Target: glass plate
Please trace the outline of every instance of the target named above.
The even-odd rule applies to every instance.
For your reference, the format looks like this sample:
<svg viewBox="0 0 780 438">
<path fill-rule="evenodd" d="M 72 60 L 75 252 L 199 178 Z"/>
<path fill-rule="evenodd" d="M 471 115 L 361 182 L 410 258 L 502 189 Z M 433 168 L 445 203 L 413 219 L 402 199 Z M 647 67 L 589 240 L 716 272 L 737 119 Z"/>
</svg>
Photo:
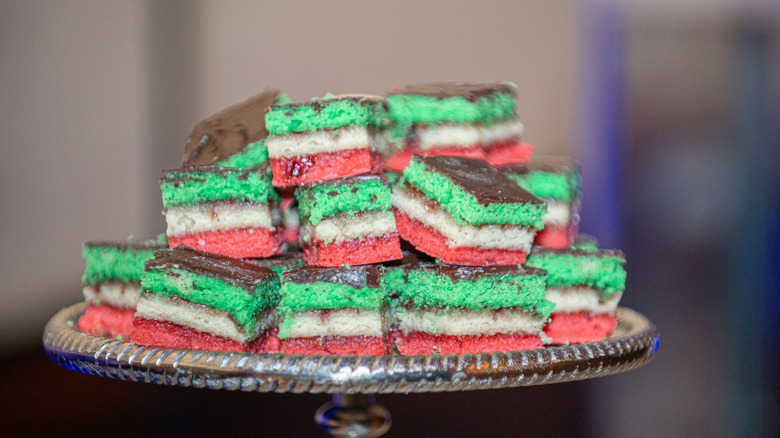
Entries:
<svg viewBox="0 0 780 438">
<path fill-rule="evenodd" d="M 617 309 L 618 325 L 611 338 L 599 342 L 518 352 L 451 355 L 318 356 L 216 352 L 143 347 L 130 342 L 85 334 L 73 327 L 85 309 L 85 303 L 80 303 L 62 309 L 46 324 L 42 340 L 48 357 L 57 364 L 74 371 L 117 379 L 176 386 L 266 392 L 363 394 L 459 391 L 549 384 L 594 378 L 624 372 L 644 365 L 652 359 L 658 347 L 659 332 L 655 325 L 638 312 L 625 308 Z"/>
</svg>

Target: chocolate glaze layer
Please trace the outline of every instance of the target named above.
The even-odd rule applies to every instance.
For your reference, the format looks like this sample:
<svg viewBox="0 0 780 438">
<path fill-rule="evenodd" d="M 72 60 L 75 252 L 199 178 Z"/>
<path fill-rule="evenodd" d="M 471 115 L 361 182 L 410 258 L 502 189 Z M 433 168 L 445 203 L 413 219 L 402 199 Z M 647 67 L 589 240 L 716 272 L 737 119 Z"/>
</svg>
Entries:
<svg viewBox="0 0 780 438">
<path fill-rule="evenodd" d="M 152 239 L 147 239 L 140 241 L 90 241 L 83 244 L 84 247 L 94 248 L 99 247 L 107 247 L 119 249 L 130 249 L 153 250 L 167 248 L 167 245 L 163 244 L 156 240 Z"/>
<path fill-rule="evenodd" d="M 250 98 L 245 101 L 222 110 L 197 123 L 187 140 L 183 160 L 183 166 L 209 165 L 217 161 L 223 160 L 232 155 L 242 150 L 250 143 L 258 141 L 268 136 L 268 132 L 265 127 L 265 113 L 268 108 L 275 103 L 280 90 L 276 89 L 270 89 Z"/>
<path fill-rule="evenodd" d="M 271 105 L 274 110 L 281 109 L 295 110 L 301 107 L 309 107 L 318 112 L 322 110 L 326 106 L 334 102 L 341 101 L 351 101 L 357 104 L 366 105 L 386 105 L 383 97 L 365 94 L 341 94 L 330 98 L 314 99 L 309 101 L 278 105 Z"/>
<path fill-rule="evenodd" d="M 337 267 L 325 267 L 305 266 L 291 269 L 282 274 L 283 280 L 299 284 L 318 282 L 322 281 L 331 283 L 348 285 L 358 289 L 363 287 L 376 288 L 380 287 L 380 280 L 382 271 L 382 267 L 378 265 L 364 265 L 345 268 Z"/>
<path fill-rule="evenodd" d="M 244 259 L 245 262 L 258 266 L 268 267 L 269 268 L 273 267 L 282 268 L 291 268 L 296 266 L 302 262 L 303 256 L 302 252 L 287 252 L 285 253 L 267 258 L 248 259 Z"/>
<path fill-rule="evenodd" d="M 212 166 L 196 166 L 168 169 L 163 169 L 160 184 L 167 182 L 173 183 L 176 182 L 199 181 L 199 177 L 195 176 L 199 173 L 208 173 L 222 175 L 234 174 L 239 175 L 238 179 L 242 179 L 246 179 L 250 173 L 258 173 L 262 174 L 267 173 L 270 179 L 270 173 L 268 170 L 270 166 L 268 163 L 264 163 L 259 166 L 250 169 L 232 168 L 228 168 Z M 242 178 L 241 175 L 246 175 L 246 177 Z"/>
<path fill-rule="evenodd" d="M 499 82 L 479 83 L 447 82 L 438 82 L 408 85 L 403 87 L 395 88 L 387 94 L 394 95 L 415 95 L 436 97 L 442 99 L 456 97 L 462 97 L 471 102 L 477 101 L 479 98 L 494 94 L 505 93 L 516 95 L 516 86 L 510 82 L 503 81 Z"/>
<path fill-rule="evenodd" d="M 360 174 L 362 175 L 357 175 L 334 179 L 316 181 L 302 184 L 299 188 L 299 190 L 306 190 L 324 186 L 332 186 L 349 185 L 361 183 L 368 181 L 380 180 L 387 181 L 387 176 L 380 174 Z"/>
<path fill-rule="evenodd" d="M 184 246 L 180 246 L 176 248 L 157 251 L 154 258 L 145 263 L 145 270 L 156 270 L 161 271 L 173 268 L 182 269 L 197 275 L 202 275 L 220 279 L 253 293 L 259 283 L 270 280 L 278 275 L 269 268 L 253 265 L 234 258 L 203 253 Z"/>
<path fill-rule="evenodd" d="M 474 158 L 447 156 L 424 156 L 414 155 L 413 159 L 421 161 L 428 169 L 444 176 L 465 191 L 475 197 L 480 204 L 486 205 L 496 203 L 510 203 L 541 204 L 545 202 L 521 188 L 504 174 L 483 160 Z"/>
<path fill-rule="evenodd" d="M 536 171 L 565 174 L 570 172 L 575 168 L 579 167 L 579 164 L 572 158 L 564 156 L 535 156 L 530 163 L 515 165 L 510 165 L 498 167 L 498 170 L 505 173 L 520 174 L 526 174 L 532 171 Z"/>
<path fill-rule="evenodd" d="M 533 246 L 529 255 L 529 256 L 545 254 L 570 255 L 577 257 L 617 257 L 625 260 L 625 255 L 621 250 L 615 249 L 599 249 L 594 251 L 574 248 L 558 249 L 537 246 Z"/>
<path fill-rule="evenodd" d="M 442 264 L 431 265 L 430 263 L 417 263 L 403 266 L 404 272 L 415 271 L 423 271 L 432 272 L 437 275 L 447 275 L 454 283 L 464 280 L 473 280 L 485 277 L 492 277 L 502 275 L 517 275 L 521 276 L 538 275 L 546 275 L 546 271 L 542 269 L 527 267 L 521 267 L 514 265 L 465 266 L 461 266 Z"/>
</svg>

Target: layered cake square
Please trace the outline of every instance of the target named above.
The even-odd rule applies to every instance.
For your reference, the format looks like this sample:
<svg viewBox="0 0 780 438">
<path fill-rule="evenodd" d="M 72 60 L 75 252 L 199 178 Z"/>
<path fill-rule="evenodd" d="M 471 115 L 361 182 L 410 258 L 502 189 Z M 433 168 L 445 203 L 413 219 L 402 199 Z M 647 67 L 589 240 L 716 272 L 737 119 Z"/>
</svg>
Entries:
<svg viewBox="0 0 780 438">
<path fill-rule="evenodd" d="M 465 265 L 518 265 L 524 263 L 537 231 L 544 226 L 542 217 L 546 212 L 545 202 L 529 193 L 483 160 L 464 157 L 438 156 L 425 157 L 415 155 L 393 191 L 393 204 L 398 232 L 402 238 L 412 244 L 416 249 L 450 264 Z"/>
<path fill-rule="evenodd" d="M 387 98 L 388 113 L 391 123 L 388 133 L 389 142 L 398 152 L 388 159 L 387 166 L 393 170 L 401 170 L 407 166 L 413 154 L 424 155 L 443 155 L 464 156 L 484 159 L 493 164 L 523 163 L 529 160 L 533 152 L 533 145 L 520 143 L 524 127 L 516 115 L 516 86 L 509 82 L 475 83 L 460 83 L 440 82 L 434 83 L 409 85 L 391 90 Z"/>
<path fill-rule="evenodd" d="M 542 270 L 512 266 L 486 266 L 480 267 L 441 265 L 422 263 L 403 266 L 389 271 L 385 278 L 386 287 L 391 291 L 395 300 L 395 312 L 396 326 L 395 347 L 399 353 L 407 355 L 426 354 L 456 354 L 515 351 L 542 348 L 546 340 L 542 330 L 554 305 L 545 298 L 545 274 Z"/>
<path fill-rule="evenodd" d="M 193 167 L 164 170 L 161 182 L 162 197 L 167 227 L 167 235 L 171 249 L 183 245 L 205 252 L 239 258 L 254 257 L 267 257 L 281 253 L 284 237 L 280 207 L 281 197 L 271 185 L 271 171 L 267 164 L 249 169 L 238 169 L 214 167 Z"/>
<path fill-rule="evenodd" d="M 387 337 L 390 321 L 387 312 L 387 295 L 381 283 L 382 267 L 377 265 L 346 267 L 321 267 L 305 266 L 288 270 L 282 274 L 281 298 L 278 308 L 280 349 L 282 353 L 293 354 L 381 355 L 387 352 Z"/>
<path fill-rule="evenodd" d="M 283 187 L 288 187 L 310 182 L 337 178 L 372 172 L 375 167 L 373 146 L 385 123 L 385 101 L 379 97 L 359 95 L 329 96 L 307 102 L 271 106 L 266 115 L 266 126 L 269 132 L 266 144 L 273 171 L 273 185 Z"/>
<path fill-rule="evenodd" d="M 155 251 L 167 247 L 163 237 L 159 240 L 147 240 L 136 242 L 131 238 L 123 242 L 88 242 L 84 244 L 82 252 L 86 267 L 82 277 L 83 295 L 87 305 L 85 313 L 79 319 L 78 326 L 81 331 L 98 336 L 104 336 L 128 340 L 132 329 L 132 322 L 140 292 L 142 275 L 144 271 L 144 263 L 153 257 Z"/>
<path fill-rule="evenodd" d="M 273 308 L 279 301 L 279 279 L 276 273 L 271 269 L 250 264 L 237 259 L 203 253 L 184 247 L 180 248 L 159 250 L 146 264 L 142 283 L 142 290 L 133 324 L 132 340 L 140 345 L 185 349 L 243 352 L 273 352 L 279 347 L 268 339 L 275 330 L 276 320 Z"/>
<path fill-rule="evenodd" d="M 626 272 L 624 268 L 625 256 L 621 251 L 615 250 L 554 249 L 534 247 L 525 265 L 547 270 L 546 298 L 556 304 L 549 323 L 545 328 L 545 332 L 555 344 L 585 343 L 598 341 L 610 336 L 617 324 L 616 310 L 625 288 Z"/>
<path fill-rule="evenodd" d="M 264 140 L 268 134 L 265 125 L 265 112 L 271 105 L 289 103 L 289 98 L 276 89 L 269 89 L 240 103 L 224 109 L 199 122 L 187 138 L 183 160 L 183 167 L 198 166 L 210 166 L 244 168 L 255 167 L 269 160 Z"/>
<path fill-rule="evenodd" d="M 543 216 L 544 228 L 537 233 L 534 245 L 562 249 L 571 247 L 578 232 L 580 219 L 581 191 L 581 179 L 579 167 L 573 159 L 566 157 L 536 157 L 529 164 L 506 166 L 498 168 L 521 187 L 547 203 L 547 213 Z"/>
<path fill-rule="evenodd" d="M 306 264 L 320 266 L 363 265 L 402 258 L 400 242 L 392 209 L 391 189 L 384 176 L 373 174 L 365 174 L 349 177 L 304 184 L 296 190 L 301 223 L 300 240 Z"/>
</svg>

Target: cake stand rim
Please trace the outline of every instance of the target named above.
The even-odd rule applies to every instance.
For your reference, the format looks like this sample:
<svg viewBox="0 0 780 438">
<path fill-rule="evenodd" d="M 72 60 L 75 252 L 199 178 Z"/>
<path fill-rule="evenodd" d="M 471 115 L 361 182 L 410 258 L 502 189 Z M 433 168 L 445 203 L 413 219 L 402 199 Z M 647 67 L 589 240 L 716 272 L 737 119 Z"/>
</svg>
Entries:
<svg viewBox="0 0 780 438">
<path fill-rule="evenodd" d="M 140 346 L 131 342 L 85 334 L 75 327 L 79 316 L 85 311 L 86 303 L 80 302 L 62 309 L 49 320 L 44 329 L 43 342 L 47 356 L 56 364 L 77 372 L 117 379 L 166 385 L 259 392 L 320 393 L 402 393 L 460 391 L 551 384 L 595 378 L 625 372 L 645 365 L 654 358 L 660 339 L 660 332 L 652 322 L 640 313 L 625 307 L 617 308 L 618 326 L 613 335 L 605 341 L 517 352 L 469 354 L 458 355 L 310 356 L 262 353 L 238 353 L 169 349 Z"/>
</svg>

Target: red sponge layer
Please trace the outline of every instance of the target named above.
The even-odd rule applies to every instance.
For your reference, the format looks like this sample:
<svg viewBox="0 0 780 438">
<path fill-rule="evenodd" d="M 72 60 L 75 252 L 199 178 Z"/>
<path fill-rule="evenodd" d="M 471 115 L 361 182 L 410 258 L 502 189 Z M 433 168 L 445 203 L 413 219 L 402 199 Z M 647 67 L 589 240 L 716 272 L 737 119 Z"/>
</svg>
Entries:
<svg viewBox="0 0 780 438">
<path fill-rule="evenodd" d="M 309 182 L 332 179 L 372 172 L 374 165 L 374 159 L 369 149 L 354 149 L 342 151 L 322 153 L 308 156 L 300 156 L 293 158 L 284 158 L 270 159 L 273 175 L 272 183 L 274 186 L 285 187 L 293 186 Z"/>
<path fill-rule="evenodd" d="M 318 355 L 327 355 L 331 354 L 342 355 L 382 355 L 388 352 L 387 339 L 380 337 L 357 336 L 351 337 L 327 336 L 325 337 L 295 338 L 288 338 L 280 341 L 280 349 L 282 353 L 291 354 Z"/>
<path fill-rule="evenodd" d="M 544 228 L 538 231 L 535 237 L 534 244 L 538 246 L 556 249 L 565 249 L 570 247 L 574 242 L 574 240 L 578 232 L 578 224 L 573 224 L 567 227 L 562 227 L 554 225 L 545 224 Z"/>
<path fill-rule="evenodd" d="M 114 338 L 120 335 L 126 340 L 129 339 L 132 329 L 135 309 L 120 308 L 105 304 L 98 305 L 94 304 L 88 304 L 85 313 L 78 319 L 77 327 L 80 331 L 97 336 L 102 336 Z"/>
<path fill-rule="evenodd" d="M 242 343 L 234 340 L 197 331 L 191 328 L 164 321 L 149 320 L 144 318 L 134 318 L 133 323 L 133 330 L 131 334 L 133 341 L 139 345 L 168 348 L 202 350 L 234 352 L 266 352 L 266 341 L 269 337 L 268 332 L 247 344 Z"/>
<path fill-rule="evenodd" d="M 579 312 L 575 313 L 553 313 L 551 316 L 551 321 L 545 326 L 544 331 L 552 340 L 553 344 L 585 343 L 603 340 L 613 332 L 617 325 L 617 317 L 613 315 L 592 315 L 587 312 Z"/>
<path fill-rule="evenodd" d="M 400 236 L 412 244 L 416 249 L 450 264 L 475 266 L 486 265 L 519 265 L 525 263 L 527 252 L 519 250 L 487 249 L 481 249 L 474 247 L 454 247 L 448 246 L 446 237 L 402 212 L 395 210 L 396 227 Z"/>
<path fill-rule="evenodd" d="M 273 256 L 281 253 L 284 240 L 284 231 L 279 227 L 273 232 L 264 228 L 249 228 L 212 231 L 174 236 L 168 236 L 170 249 L 182 245 L 211 254 L 222 255 L 237 258 L 263 258 Z"/>
<path fill-rule="evenodd" d="M 396 345 L 399 352 L 404 355 L 453 354 L 470 354 L 529 350 L 544 348 L 540 337 L 527 334 L 498 334 L 487 336 L 471 335 L 467 336 L 435 335 L 423 332 L 411 332 L 406 335 L 399 333 L 396 339 Z"/>
<path fill-rule="evenodd" d="M 401 250 L 399 237 L 396 233 L 387 236 L 366 238 L 362 241 L 358 240 L 350 240 L 337 244 L 332 243 L 326 245 L 323 241 L 314 240 L 303 248 L 304 263 L 308 265 L 332 267 L 345 265 L 361 265 L 401 259 L 403 255 Z"/>
<path fill-rule="evenodd" d="M 494 166 L 499 166 L 525 163 L 529 161 L 534 151 L 534 145 L 526 143 L 501 143 L 492 145 L 485 150 L 485 161 Z"/>
<path fill-rule="evenodd" d="M 454 147 L 445 147 L 428 150 L 423 150 L 413 147 L 407 147 L 398 152 L 388 159 L 386 163 L 387 168 L 394 171 L 403 171 L 409 164 L 413 155 L 430 156 L 446 155 L 449 156 L 459 156 L 484 159 L 485 155 L 482 147 L 478 146 L 473 146 L 468 148 Z"/>
<path fill-rule="evenodd" d="M 427 150 L 422 150 L 415 147 L 407 147 L 398 152 L 388 159 L 386 165 L 390 170 L 397 171 L 401 171 L 407 167 L 413 154 L 424 156 L 435 156 L 439 155 L 458 156 L 483 159 L 494 166 L 514 164 L 521 164 L 529 161 L 534 151 L 534 146 L 530 144 L 510 142 L 498 142 L 485 146 L 474 146 L 466 148 L 458 147 L 444 147 Z"/>
</svg>

